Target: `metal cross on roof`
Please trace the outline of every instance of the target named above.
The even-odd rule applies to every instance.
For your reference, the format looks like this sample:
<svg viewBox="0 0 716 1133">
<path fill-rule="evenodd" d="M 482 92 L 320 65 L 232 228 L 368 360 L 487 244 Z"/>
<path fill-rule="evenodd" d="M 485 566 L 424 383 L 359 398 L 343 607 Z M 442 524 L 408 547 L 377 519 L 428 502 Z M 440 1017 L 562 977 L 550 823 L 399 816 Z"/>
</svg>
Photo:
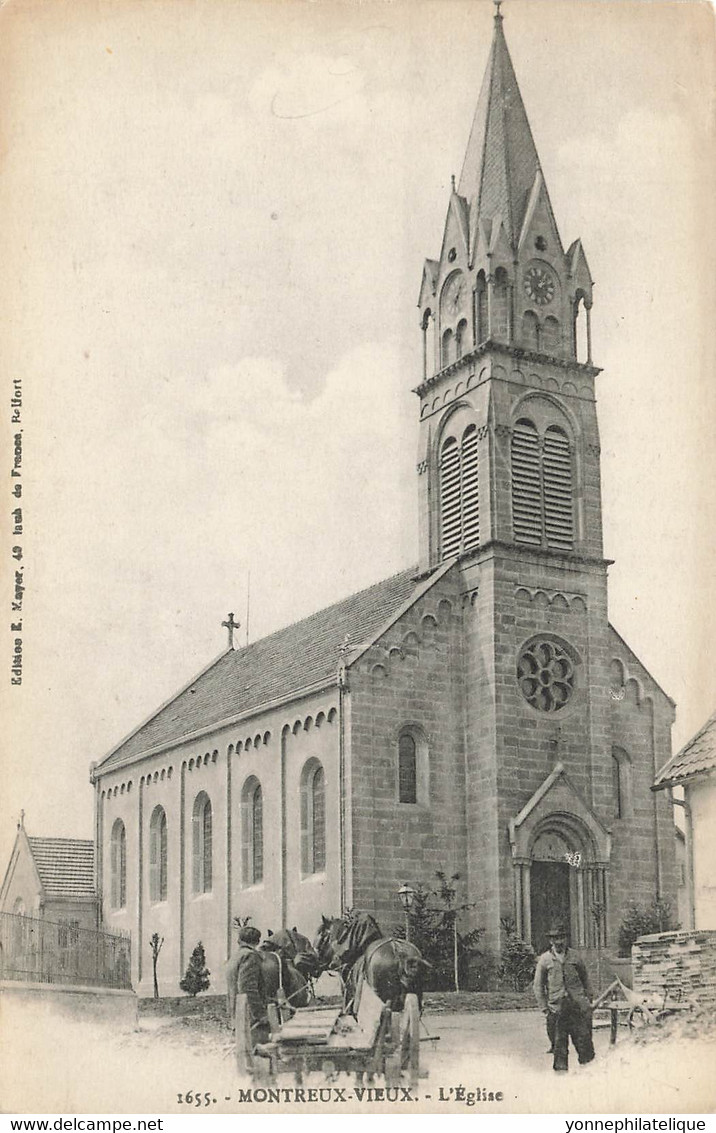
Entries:
<svg viewBox="0 0 716 1133">
<path fill-rule="evenodd" d="M 234 649 L 234 641 L 233 637 L 234 631 L 239 629 L 241 623 L 234 621 L 234 615 L 232 611 L 228 615 L 228 619 L 222 622 L 222 627 L 226 627 L 228 631 L 228 643 L 229 649 Z"/>
</svg>

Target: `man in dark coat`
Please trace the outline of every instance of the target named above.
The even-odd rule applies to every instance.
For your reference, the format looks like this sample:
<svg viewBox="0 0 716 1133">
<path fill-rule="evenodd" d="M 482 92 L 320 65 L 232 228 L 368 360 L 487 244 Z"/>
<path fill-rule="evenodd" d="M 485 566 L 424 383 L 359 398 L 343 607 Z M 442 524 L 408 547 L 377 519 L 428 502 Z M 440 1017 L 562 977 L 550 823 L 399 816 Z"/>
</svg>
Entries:
<svg viewBox="0 0 716 1133">
<path fill-rule="evenodd" d="M 230 958 L 226 967 L 229 1027 L 234 1025 L 236 997 L 240 993 L 246 994 L 251 1024 L 252 1045 L 269 1041 L 270 1031 L 267 1015 L 267 998 L 262 965 L 261 956 L 257 948 L 261 935 L 257 927 L 245 926 L 239 930 L 239 948 Z"/>
<path fill-rule="evenodd" d="M 534 978 L 534 991 L 537 1002 L 547 1016 L 547 1030 L 552 1044 L 554 1055 L 553 1067 L 555 1071 L 566 1071 L 568 1067 L 568 1044 L 570 1037 L 577 1051 L 579 1063 L 586 1064 L 593 1059 L 591 995 L 586 968 L 581 958 L 567 946 L 566 928 L 561 921 L 551 925 L 549 935 L 551 947 L 539 957 Z"/>
</svg>

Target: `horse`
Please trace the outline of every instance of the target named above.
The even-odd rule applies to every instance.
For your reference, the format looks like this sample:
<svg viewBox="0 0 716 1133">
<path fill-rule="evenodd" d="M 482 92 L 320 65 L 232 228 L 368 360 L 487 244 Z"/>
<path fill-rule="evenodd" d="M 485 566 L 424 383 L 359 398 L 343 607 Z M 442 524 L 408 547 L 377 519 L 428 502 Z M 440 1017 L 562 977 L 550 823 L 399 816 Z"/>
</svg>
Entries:
<svg viewBox="0 0 716 1133">
<path fill-rule="evenodd" d="M 346 992 L 346 1007 L 357 1009 L 362 981 L 366 980 L 381 1000 L 397 1012 L 401 1012 L 407 993 L 415 993 L 422 1007 L 422 972 L 430 966 L 422 957 L 417 947 L 405 940 L 385 936 L 371 913 L 357 912 L 340 918 L 323 918 L 313 943 L 323 970 L 340 970 Z"/>
<path fill-rule="evenodd" d="M 321 969 L 319 958 L 310 940 L 299 932 L 295 926 L 291 928 L 284 928 L 275 933 L 267 929 L 267 936 L 260 946 L 260 950 L 277 952 L 291 961 L 299 973 L 308 979 L 315 979 L 320 975 Z"/>
<path fill-rule="evenodd" d="M 318 957 L 309 939 L 294 929 L 281 929 L 276 933 L 269 932 L 257 949 L 261 964 L 264 991 L 268 1002 L 292 1008 L 308 1006 L 313 997 L 311 979 L 320 973 Z M 226 969 L 229 1022 L 233 1019 L 237 988 L 238 953 L 234 952 L 227 963 Z"/>
</svg>

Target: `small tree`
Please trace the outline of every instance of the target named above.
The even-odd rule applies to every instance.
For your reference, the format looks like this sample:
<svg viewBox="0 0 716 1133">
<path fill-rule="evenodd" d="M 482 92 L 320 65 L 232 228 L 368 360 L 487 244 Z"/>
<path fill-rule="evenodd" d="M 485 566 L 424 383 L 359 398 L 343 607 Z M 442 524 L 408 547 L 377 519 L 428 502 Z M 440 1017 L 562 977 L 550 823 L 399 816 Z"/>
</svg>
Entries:
<svg viewBox="0 0 716 1133">
<path fill-rule="evenodd" d="M 621 921 L 619 932 L 619 955 L 623 957 L 630 957 L 633 943 L 641 936 L 668 931 L 678 928 L 678 924 L 673 917 L 671 903 L 667 900 L 656 898 L 647 906 L 639 906 L 633 903 L 628 906 Z"/>
<path fill-rule="evenodd" d="M 154 998 L 158 1000 L 159 996 L 157 970 L 158 956 L 164 942 L 164 938 L 160 939 L 158 933 L 155 932 L 150 939 L 150 945 L 152 956 L 153 978 L 153 988 Z"/>
<path fill-rule="evenodd" d="M 423 957 L 431 966 L 425 979 L 429 990 L 455 990 L 468 979 L 471 964 L 478 953 L 478 945 L 484 930 L 479 928 L 462 934 L 458 929 L 458 915 L 473 906 L 467 903 L 456 904 L 458 873 L 448 877 L 444 871 L 436 871 L 437 884 L 432 890 L 421 884 L 416 887 L 413 904 L 409 914 L 411 942 L 419 949 Z M 405 927 L 397 924 L 394 931 L 396 936 L 405 937 Z"/>
<path fill-rule="evenodd" d="M 205 954 L 202 942 L 199 942 L 193 950 L 184 978 L 180 981 L 180 988 L 192 997 L 207 989 L 210 983 L 209 977 L 210 973 L 206 966 Z"/>
</svg>

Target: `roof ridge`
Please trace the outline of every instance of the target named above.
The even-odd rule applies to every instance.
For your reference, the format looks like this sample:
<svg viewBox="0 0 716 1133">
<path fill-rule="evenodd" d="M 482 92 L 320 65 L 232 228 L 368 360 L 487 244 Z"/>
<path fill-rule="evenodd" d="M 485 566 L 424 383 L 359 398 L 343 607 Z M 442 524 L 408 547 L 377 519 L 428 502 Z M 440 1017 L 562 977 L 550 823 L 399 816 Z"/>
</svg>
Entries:
<svg viewBox="0 0 716 1133">
<path fill-rule="evenodd" d="M 200 729 L 220 726 L 228 705 L 232 716 L 275 699 L 277 680 L 283 685 L 280 691 L 294 698 L 303 689 L 325 681 L 330 673 L 338 680 L 341 643 L 347 635 L 354 648 L 362 643 L 416 587 L 417 566 L 411 565 L 373 582 L 274 630 L 243 648 L 228 650 L 186 683 L 91 767 L 93 778 L 119 766 L 129 757 L 150 752 L 153 748 L 176 742 Z M 297 663 L 296 648 L 303 651 L 301 665 Z"/>
<path fill-rule="evenodd" d="M 34 835 L 27 835 L 28 839 L 31 843 L 39 841 L 66 842 L 78 843 L 94 847 L 94 839 L 68 837 L 68 836 Z"/>
<path fill-rule="evenodd" d="M 285 624 L 244 647 L 234 650 L 235 654 L 245 654 L 253 648 L 317 616 L 328 612 L 351 600 L 366 594 L 372 589 L 383 586 L 397 578 L 417 572 L 419 568 L 415 565 L 396 572 L 386 578 L 380 579 L 325 606 L 319 607 L 310 613 Z"/>
</svg>

